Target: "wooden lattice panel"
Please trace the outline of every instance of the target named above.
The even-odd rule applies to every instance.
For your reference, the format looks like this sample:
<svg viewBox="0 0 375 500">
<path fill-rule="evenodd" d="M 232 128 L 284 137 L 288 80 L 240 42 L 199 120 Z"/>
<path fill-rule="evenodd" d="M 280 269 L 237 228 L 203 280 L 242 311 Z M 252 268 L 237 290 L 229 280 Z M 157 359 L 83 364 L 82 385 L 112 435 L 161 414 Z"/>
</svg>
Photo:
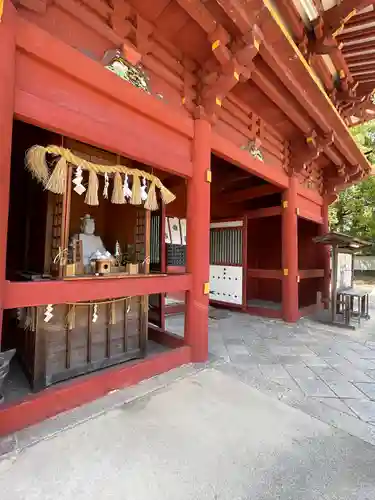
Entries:
<svg viewBox="0 0 375 500">
<path fill-rule="evenodd" d="M 135 253 L 137 262 L 143 262 L 145 258 L 146 234 L 146 216 L 145 211 L 146 210 L 142 209 L 137 211 L 136 219 L 135 236 Z"/>
<path fill-rule="evenodd" d="M 51 273 L 58 276 L 60 268 L 60 262 L 58 256 L 62 249 L 63 227 L 64 196 L 60 195 L 53 195 L 52 202 L 52 230 L 51 253 Z"/>
</svg>

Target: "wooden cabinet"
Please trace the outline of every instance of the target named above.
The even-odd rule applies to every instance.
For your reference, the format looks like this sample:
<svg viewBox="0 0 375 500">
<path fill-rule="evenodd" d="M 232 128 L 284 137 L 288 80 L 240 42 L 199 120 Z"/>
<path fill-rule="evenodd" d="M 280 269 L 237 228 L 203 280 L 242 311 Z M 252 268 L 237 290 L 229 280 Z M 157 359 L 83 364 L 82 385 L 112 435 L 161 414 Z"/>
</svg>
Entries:
<svg viewBox="0 0 375 500">
<path fill-rule="evenodd" d="M 54 305 L 52 312 L 53 316 L 49 322 L 45 322 L 46 307 L 28 308 L 25 313 L 34 323 L 30 330 L 19 329 L 18 334 L 20 340 L 17 351 L 30 381 L 33 390 L 40 390 L 52 384 L 129 360 L 146 356 L 148 296 L 140 297 L 131 297 L 113 303 L 84 305 L 76 304 L 72 314 L 72 306 L 66 305 Z M 97 317 L 94 322 L 94 311 Z"/>
</svg>

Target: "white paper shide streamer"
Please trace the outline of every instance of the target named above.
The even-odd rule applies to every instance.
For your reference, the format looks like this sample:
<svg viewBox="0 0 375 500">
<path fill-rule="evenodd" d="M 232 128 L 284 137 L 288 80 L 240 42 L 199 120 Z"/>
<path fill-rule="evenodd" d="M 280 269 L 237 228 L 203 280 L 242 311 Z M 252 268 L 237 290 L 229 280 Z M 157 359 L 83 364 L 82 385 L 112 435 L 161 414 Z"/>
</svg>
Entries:
<svg viewBox="0 0 375 500">
<path fill-rule="evenodd" d="M 98 318 L 98 306 L 96 303 L 93 308 L 92 322 L 95 323 L 96 323 L 96 322 Z"/>
<path fill-rule="evenodd" d="M 104 176 L 104 182 L 103 197 L 106 199 L 108 199 L 109 180 L 109 178 L 108 173 L 105 173 Z"/>
<path fill-rule="evenodd" d="M 141 197 L 142 201 L 146 201 L 147 199 L 147 190 L 146 192 L 147 186 L 146 180 L 143 176 L 142 180 L 141 191 Z"/>
<path fill-rule="evenodd" d="M 74 190 L 77 194 L 82 195 L 86 190 L 86 188 L 82 185 L 83 177 L 83 172 L 81 167 L 79 166 L 78 166 L 75 171 L 75 177 L 72 181 L 75 185 Z"/>
<path fill-rule="evenodd" d="M 46 307 L 44 314 L 44 322 L 48 323 L 52 318 L 53 316 L 53 306 L 52 304 L 48 304 Z"/>
<path fill-rule="evenodd" d="M 130 188 L 129 187 L 129 181 L 128 176 L 126 173 L 124 180 L 123 187 L 123 191 L 124 197 L 127 201 L 128 200 L 131 198 L 132 194 L 132 192 Z"/>
</svg>

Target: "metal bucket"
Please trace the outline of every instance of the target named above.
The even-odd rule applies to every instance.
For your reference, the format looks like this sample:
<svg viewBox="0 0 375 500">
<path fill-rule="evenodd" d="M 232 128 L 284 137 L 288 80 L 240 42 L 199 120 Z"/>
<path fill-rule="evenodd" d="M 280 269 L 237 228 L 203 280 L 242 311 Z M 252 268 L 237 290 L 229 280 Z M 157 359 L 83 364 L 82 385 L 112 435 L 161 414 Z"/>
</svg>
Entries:
<svg viewBox="0 0 375 500">
<path fill-rule="evenodd" d="M 4 396 L 2 390 L 5 379 L 9 371 L 10 362 L 14 355 L 16 351 L 16 349 L 12 349 L 5 352 L 0 352 L 0 404 L 4 402 Z"/>
</svg>

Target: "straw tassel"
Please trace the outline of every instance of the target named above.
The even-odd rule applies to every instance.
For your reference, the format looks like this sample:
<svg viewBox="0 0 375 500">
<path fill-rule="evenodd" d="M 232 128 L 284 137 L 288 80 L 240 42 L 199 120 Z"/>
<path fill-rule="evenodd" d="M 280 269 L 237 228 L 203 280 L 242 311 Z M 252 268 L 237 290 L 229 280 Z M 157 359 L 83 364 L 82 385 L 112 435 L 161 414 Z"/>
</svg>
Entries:
<svg viewBox="0 0 375 500">
<path fill-rule="evenodd" d="M 163 185 L 162 185 L 160 189 L 161 193 L 161 196 L 165 204 L 168 204 L 175 200 L 176 196 Z"/>
<path fill-rule="evenodd" d="M 111 202 L 114 204 L 125 204 L 122 182 L 121 174 L 118 172 L 116 172 L 114 178 L 114 184 L 112 193 Z"/>
<path fill-rule="evenodd" d="M 116 304 L 115 302 L 111 302 L 110 307 L 110 313 L 109 324 L 113 325 L 116 324 Z"/>
<path fill-rule="evenodd" d="M 172 192 L 167 189 L 158 178 L 146 172 L 131 168 L 125 165 L 103 165 L 96 163 L 92 163 L 76 155 L 68 149 L 53 145 L 45 147 L 36 145 L 29 149 L 26 155 L 26 166 L 33 176 L 45 186 L 48 190 L 62 195 L 66 186 L 67 163 L 81 170 L 93 171 L 97 174 L 106 174 L 107 180 L 104 185 L 103 195 L 106 199 L 108 185 L 109 175 L 114 175 L 114 186 L 111 201 L 116 204 L 122 204 L 126 203 L 125 197 L 131 197 L 130 203 L 134 205 L 141 205 L 143 201 L 146 201 L 146 190 L 147 182 L 156 182 L 156 187 L 160 189 L 162 201 L 166 204 L 174 201 L 175 197 Z M 47 153 L 61 158 L 56 163 L 54 170 L 49 179 L 49 169 L 46 157 Z M 86 195 L 88 199 L 93 199 L 96 206 L 96 183 L 91 176 L 91 193 Z M 82 184 L 75 182 L 77 179 L 77 174 L 73 181 L 76 185 L 74 189 L 78 194 L 82 194 L 86 189 Z M 130 175 L 133 176 L 132 189 L 131 193 L 128 186 L 127 179 Z M 125 182 L 120 190 L 121 174 L 125 174 Z M 144 178 L 143 189 L 141 189 L 141 179 Z M 151 207 L 155 204 L 151 201 Z"/>
<path fill-rule="evenodd" d="M 67 324 L 68 330 L 73 330 L 75 327 L 76 313 L 75 308 L 75 304 L 71 304 L 69 307 L 68 315 L 67 316 Z"/>
<path fill-rule="evenodd" d="M 37 180 L 45 185 L 47 182 L 49 176 L 49 172 L 48 167 L 46 160 L 46 149 L 42 146 L 35 145 L 29 149 L 26 153 L 26 167 Z"/>
<path fill-rule="evenodd" d="M 146 201 L 144 205 L 145 209 L 147 209 L 153 211 L 158 209 L 158 205 L 156 193 L 156 184 L 155 180 L 153 180 L 149 189 L 148 196 Z"/>
<path fill-rule="evenodd" d="M 141 188 L 140 179 L 137 175 L 133 175 L 132 192 L 132 196 L 130 202 L 131 204 L 135 205 L 139 205 L 142 203 L 141 194 Z"/>
<path fill-rule="evenodd" d="M 56 194 L 64 194 L 66 188 L 67 168 L 67 163 L 65 157 L 61 157 L 57 162 L 55 167 L 50 177 L 45 186 L 46 189 Z"/>
<path fill-rule="evenodd" d="M 98 192 L 99 184 L 98 177 L 95 171 L 91 170 L 89 174 L 89 181 L 88 188 L 85 199 L 85 203 L 92 206 L 96 206 L 99 205 Z"/>
</svg>

